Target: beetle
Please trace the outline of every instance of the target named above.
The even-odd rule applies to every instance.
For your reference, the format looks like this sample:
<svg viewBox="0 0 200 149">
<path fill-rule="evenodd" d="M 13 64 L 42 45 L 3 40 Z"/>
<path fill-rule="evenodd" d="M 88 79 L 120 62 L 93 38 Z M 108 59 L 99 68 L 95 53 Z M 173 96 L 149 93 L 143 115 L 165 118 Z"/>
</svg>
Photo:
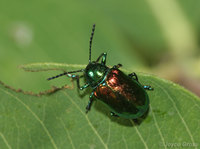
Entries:
<svg viewBox="0 0 200 149">
<path fill-rule="evenodd" d="M 153 90 L 152 86 L 146 85 L 142 85 L 140 84 L 137 76 L 134 72 L 127 75 L 118 69 L 123 65 L 119 64 L 115 65 L 111 68 L 106 65 L 106 61 L 107 53 L 103 53 L 98 57 L 96 61 L 91 61 L 91 52 L 92 44 L 95 28 L 95 23 L 93 26 L 89 44 L 89 62 L 85 69 L 82 69 L 74 71 L 65 72 L 53 77 L 47 79 L 51 80 L 65 75 L 71 78 L 76 79 L 77 83 L 77 87 L 82 90 L 88 87 L 92 87 L 92 92 L 89 97 L 89 101 L 86 107 L 86 114 L 91 108 L 91 106 L 95 98 L 103 102 L 110 110 L 112 116 L 117 116 L 122 117 L 128 119 L 136 119 L 144 115 L 148 111 L 149 107 L 149 98 L 145 90 Z M 77 73 L 82 71 L 86 82 L 86 85 L 80 86 L 79 80 L 80 76 L 73 73 Z"/>
</svg>

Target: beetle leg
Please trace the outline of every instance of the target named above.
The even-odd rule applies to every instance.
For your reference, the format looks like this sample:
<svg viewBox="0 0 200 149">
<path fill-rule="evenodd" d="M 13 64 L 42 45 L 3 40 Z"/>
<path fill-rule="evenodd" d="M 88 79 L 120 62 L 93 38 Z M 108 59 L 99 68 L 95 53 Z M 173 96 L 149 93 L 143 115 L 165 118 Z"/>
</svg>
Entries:
<svg viewBox="0 0 200 149">
<path fill-rule="evenodd" d="M 97 58 L 96 62 L 98 62 L 102 56 L 101 64 L 104 64 L 105 66 L 106 62 L 107 53 L 103 53 Z"/>
<path fill-rule="evenodd" d="M 137 81 L 138 82 L 139 82 L 138 78 L 135 72 L 134 72 L 130 74 L 127 75 L 132 78 L 134 75 L 135 78 L 133 79 Z"/>
<path fill-rule="evenodd" d="M 147 85 L 142 86 L 145 88 L 143 89 L 150 90 L 154 90 L 151 86 Z"/>
<path fill-rule="evenodd" d="M 92 104 L 94 100 L 93 98 L 94 92 L 92 92 L 89 97 L 89 101 L 87 106 L 86 107 L 86 113 L 88 113 L 88 112 L 91 108 Z"/>
<path fill-rule="evenodd" d="M 110 112 L 110 115 L 116 117 L 120 117 L 118 115 L 113 112 Z"/>
<path fill-rule="evenodd" d="M 75 78 L 77 82 L 77 87 L 81 90 L 82 90 L 88 87 L 89 85 L 90 84 L 86 84 L 81 87 L 80 88 L 80 84 L 79 77 L 80 79 L 79 75 L 70 74 L 66 74 L 68 77 Z"/>
<path fill-rule="evenodd" d="M 78 89 L 82 90 L 90 86 L 88 85 L 90 84 L 86 84 L 82 86 Z"/>
<path fill-rule="evenodd" d="M 117 69 L 123 66 L 121 65 L 123 64 L 116 64 L 118 65 L 114 65 L 113 68 Z"/>
</svg>

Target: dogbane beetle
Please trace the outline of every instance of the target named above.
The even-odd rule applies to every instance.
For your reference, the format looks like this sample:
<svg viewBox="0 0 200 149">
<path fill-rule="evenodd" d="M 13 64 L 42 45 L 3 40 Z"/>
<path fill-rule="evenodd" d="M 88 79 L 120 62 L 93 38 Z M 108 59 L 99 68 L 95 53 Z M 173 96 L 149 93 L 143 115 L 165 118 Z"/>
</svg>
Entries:
<svg viewBox="0 0 200 149">
<path fill-rule="evenodd" d="M 71 78 L 76 79 L 78 88 L 82 90 L 90 86 L 93 90 L 89 97 L 89 101 L 86 107 L 86 114 L 90 109 L 92 104 L 95 98 L 103 102 L 110 110 L 112 116 L 117 116 L 129 119 L 136 119 L 144 115 L 148 111 L 149 107 L 149 98 L 145 90 L 153 90 L 152 86 L 144 85 L 144 86 L 139 83 L 137 75 L 134 72 L 128 75 L 125 74 L 118 69 L 123 65 L 119 64 L 115 65 L 111 68 L 106 65 L 106 61 L 107 53 L 103 53 L 98 57 L 96 61 L 91 61 L 91 52 L 92 42 L 94 34 L 95 28 L 95 23 L 93 26 L 89 44 L 89 64 L 85 67 L 87 68 L 74 71 L 65 72 L 53 77 L 47 79 L 51 80 L 65 75 Z M 82 72 L 86 82 L 86 84 L 81 87 L 79 81 L 80 75 L 73 74 L 78 72 Z"/>
</svg>

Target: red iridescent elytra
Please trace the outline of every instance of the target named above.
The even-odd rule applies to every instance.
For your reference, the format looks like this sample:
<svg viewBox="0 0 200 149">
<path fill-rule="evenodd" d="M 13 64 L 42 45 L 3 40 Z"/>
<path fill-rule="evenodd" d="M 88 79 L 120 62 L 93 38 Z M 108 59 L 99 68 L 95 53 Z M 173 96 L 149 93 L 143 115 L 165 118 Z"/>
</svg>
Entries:
<svg viewBox="0 0 200 149">
<path fill-rule="evenodd" d="M 147 95 L 143 86 L 132 78 L 124 74 L 123 72 L 116 68 L 111 68 L 105 79 L 104 83 L 102 83 L 95 89 L 94 94 L 95 97 L 107 105 L 109 109 L 117 115 L 121 117 L 128 118 L 133 118 L 131 119 L 137 118 L 141 116 L 148 110 L 149 104 L 149 100 L 148 95 Z"/>
</svg>

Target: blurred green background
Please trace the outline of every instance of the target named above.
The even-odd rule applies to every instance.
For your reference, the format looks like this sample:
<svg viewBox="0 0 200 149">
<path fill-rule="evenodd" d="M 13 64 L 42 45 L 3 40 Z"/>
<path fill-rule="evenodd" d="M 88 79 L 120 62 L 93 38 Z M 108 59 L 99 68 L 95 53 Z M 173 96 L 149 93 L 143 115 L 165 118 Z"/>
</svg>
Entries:
<svg viewBox="0 0 200 149">
<path fill-rule="evenodd" d="M 159 0 L 147 0 L 105 1 L 87 0 L 83 1 L 79 0 L 45 0 L 41 1 L 35 0 L 20 0 L 16 1 L 12 0 L 0 0 L 0 80 L 13 87 L 36 92 L 42 91 L 50 88 L 51 85 L 55 85 L 54 81 L 47 81 L 45 79 L 61 72 L 39 72 L 37 73 L 25 72 L 17 67 L 24 64 L 39 62 L 52 62 L 72 64 L 88 64 L 88 55 L 89 39 L 93 23 L 96 23 L 96 29 L 93 43 L 92 58 L 95 59 L 103 52 L 108 52 L 107 64 L 111 66 L 122 62 L 124 68 L 137 72 L 143 72 L 157 75 L 163 78 L 179 83 L 200 96 L 200 52 L 199 48 L 200 28 L 200 0 L 167 0 L 163 1 Z M 61 85 L 66 84 L 66 78 L 60 80 Z"/>
</svg>

